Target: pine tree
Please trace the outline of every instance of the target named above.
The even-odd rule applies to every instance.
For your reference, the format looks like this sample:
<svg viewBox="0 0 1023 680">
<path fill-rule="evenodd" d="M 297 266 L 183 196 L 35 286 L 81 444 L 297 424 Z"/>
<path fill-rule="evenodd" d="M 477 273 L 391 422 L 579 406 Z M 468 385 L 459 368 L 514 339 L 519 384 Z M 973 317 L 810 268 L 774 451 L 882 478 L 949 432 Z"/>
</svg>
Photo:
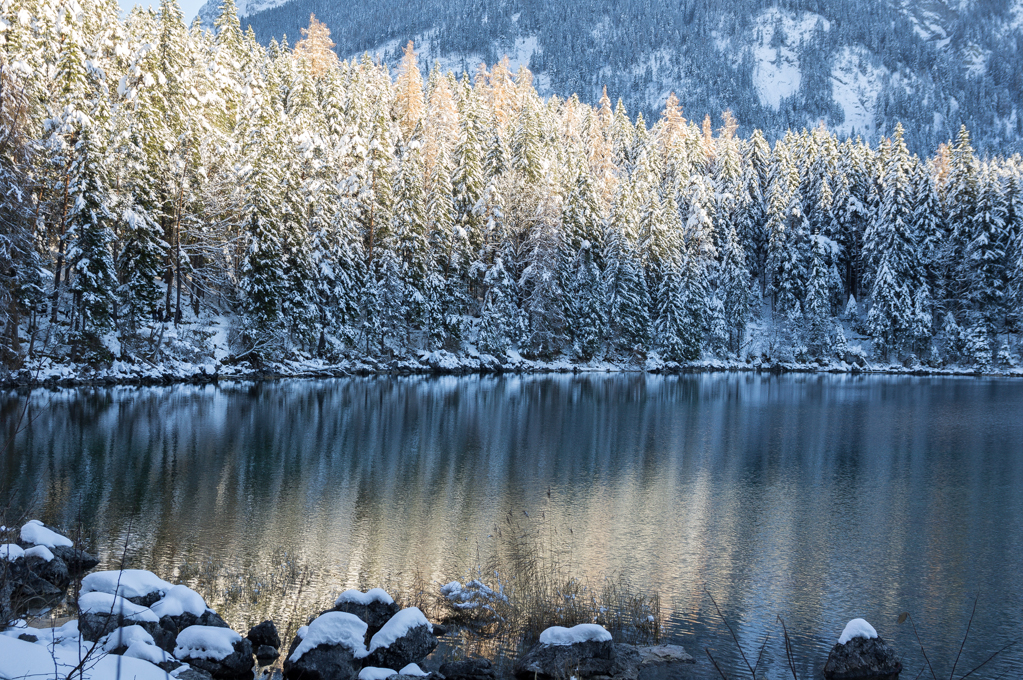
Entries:
<svg viewBox="0 0 1023 680">
<path fill-rule="evenodd" d="M 99 132 L 85 127 L 76 146 L 76 159 L 70 170 L 72 179 L 69 185 L 72 206 L 68 216 L 68 259 L 70 275 L 70 289 L 74 303 L 71 325 L 72 361 L 94 349 L 102 334 L 112 328 L 116 282 L 116 273 L 111 250 L 114 239 L 113 226 L 114 216 L 108 208 L 112 200 L 102 172 L 103 150 L 97 138 Z"/>
<path fill-rule="evenodd" d="M 651 323 L 650 315 L 651 301 L 639 254 L 633 243 L 637 214 L 634 194 L 628 185 L 620 184 L 608 223 L 604 249 L 603 295 L 611 339 L 618 349 L 642 357 L 649 347 Z"/>
<path fill-rule="evenodd" d="M 504 267 L 502 259 L 498 257 L 486 272 L 485 281 L 487 290 L 481 313 L 481 323 L 477 342 L 479 349 L 483 352 L 502 357 L 512 345 L 511 340 L 516 331 L 518 318 L 518 311 L 515 304 L 516 291 L 514 281 Z"/>
<path fill-rule="evenodd" d="M 569 287 L 570 301 L 568 312 L 568 319 L 573 351 L 576 358 L 582 361 L 589 361 L 599 351 L 605 333 L 606 323 L 601 296 L 601 273 L 594 256 L 594 245 L 585 240 L 574 260 L 574 275 Z"/>
<path fill-rule="evenodd" d="M 1007 210 L 999 181 L 990 164 L 985 164 L 979 175 L 977 185 L 977 203 L 974 209 L 973 227 L 964 254 L 970 276 L 966 288 L 967 299 L 988 336 L 993 336 L 1004 318 L 1006 229 L 1005 222 Z"/>
<path fill-rule="evenodd" d="M 720 262 L 718 266 L 718 291 L 717 296 L 722 306 L 723 321 L 728 334 L 727 347 L 730 352 L 737 354 L 741 351 L 744 342 L 746 330 L 751 317 L 753 299 L 751 278 L 743 246 L 733 226 L 726 234 L 721 246 Z"/>
</svg>

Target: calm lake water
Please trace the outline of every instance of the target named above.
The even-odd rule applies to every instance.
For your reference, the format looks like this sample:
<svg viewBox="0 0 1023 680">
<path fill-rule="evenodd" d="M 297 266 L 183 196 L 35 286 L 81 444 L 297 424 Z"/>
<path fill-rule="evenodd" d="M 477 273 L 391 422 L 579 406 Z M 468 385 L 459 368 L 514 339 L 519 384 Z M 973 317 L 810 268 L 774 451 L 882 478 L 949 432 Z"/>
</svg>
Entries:
<svg viewBox="0 0 1023 680">
<path fill-rule="evenodd" d="M 867 376 L 710 374 L 670 377 L 628 374 L 581 376 L 374 378 L 197 387 L 81 389 L 31 393 L 27 426 L 0 462 L 0 480 L 14 516 L 23 512 L 67 529 L 81 526 L 107 566 L 126 562 L 217 588 L 217 604 L 238 629 L 269 612 L 280 622 L 302 619 L 328 606 L 345 587 L 407 587 L 416 571 L 435 587 L 508 550 L 512 536 L 537 535 L 582 579 L 626 578 L 637 591 L 660 593 L 667 640 L 683 643 L 706 670 L 706 646 L 738 673 L 735 650 L 709 599 L 712 594 L 753 657 L 768 632 L 768 678 L 783 678 L 780 614 L 792 633 L 801 676 L 812 677 L 849 618 L 866 617 L 904 658 L 907 678 L 915 678 L 923 662 L 909 624 L 895 625 L 900 612 L 910 611 L 939 677 L 948 675 L 976 597 L 978 611 L 956 677 L 1023 633 L 1023 380 Z M 1023 677 L 1023 644 L 1011 649 L 973 677 Z M 24 396 L 0 396 L 0 434 L 7 440 Z M 270 585 L 298 581 L 285 598 Z"/>
</svg>

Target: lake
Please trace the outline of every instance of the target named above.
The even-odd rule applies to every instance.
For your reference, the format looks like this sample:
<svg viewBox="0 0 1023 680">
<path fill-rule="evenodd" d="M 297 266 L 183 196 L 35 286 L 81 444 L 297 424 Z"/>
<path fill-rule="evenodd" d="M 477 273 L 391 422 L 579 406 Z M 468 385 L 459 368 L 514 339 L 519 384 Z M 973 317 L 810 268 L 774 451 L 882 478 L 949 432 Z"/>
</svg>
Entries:
<svg viewBox="0 0 1023 680">
<path fill-rule="evenodd" d="M 659 593 L 664 638 L 686 646 L 706 670 L 705 646 L 739 675 L 740 661 L 711 601 L 712 596 L 753 658 L 768 632 L 767 678 L 787 678 L 778 615 L 789 628 L 801 676 L 812 677 L 849 618 L 864 617 L 903 655 L 906 677 L 915 678 L 923 662 L 910 624 L 896 625 L 900 612 L 910 612 L 938 676 L 948 675 L 975 600 L 978 610 L 956 677 L 1023 632 L 1023 380 L 789 374 L 715 373 L 674 376 L 599 374 L 484 377 L 384 377 L 150 388 L 88 388 L 32 392 L 24 428 L 0 462 L 0 475 L 11 518 L 25 514 L 83 535 L 108 567 L 123 563 L 196 584 L 237 629 L 271 615 L 285 627 L 327 607 L 347 587 L 399 589 L 465 578 L 509 552 L 523 536 L 536 541 L 567 571 L 591 584 L 618 578 L 640 593 Z M 986 666 L 975 677 L 1023 677 L 1023 643 Z M 25 395 L 0 396 L 1 436 L 11 437 Z"/>
</svg>

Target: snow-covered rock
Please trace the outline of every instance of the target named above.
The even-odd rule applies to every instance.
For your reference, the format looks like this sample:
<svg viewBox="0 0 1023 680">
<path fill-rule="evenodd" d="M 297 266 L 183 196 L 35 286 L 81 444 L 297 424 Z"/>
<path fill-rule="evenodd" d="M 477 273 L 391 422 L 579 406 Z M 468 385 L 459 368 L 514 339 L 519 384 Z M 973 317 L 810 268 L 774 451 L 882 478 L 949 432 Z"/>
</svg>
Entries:
<svg viewBox="0 0 1023 680">
<path fill-rule="evenodd" d="M 394 600 L 386 591 L 380 588 L 374 588 L 364 592 L 354 589 L 347 590 L 337 597 L 335 601 L 335 606 L 345 603 L 354 603 L 364 605 L 368 605 L 375 602 L 379 602 L 385 604 L 393 604 Z"/>
<path fill-rule="evenodd" d="M 861 618 L 857 618 L 849 621 L 843 630 L 838 640 L 838 644 L 845 644 L 854 638 L 874 639 L 878 637 L 876 630 L 865 620 Z"/>
<path fill-rule="evenodd" d="M 185 629 L 178 634 L 174 654 L 176 658 L 209 673 L 215 678 L 252 678 L 253 652 L 251 642 L 231 629 L 212 626 L 195 625 Z"/>
<path fill-rule="evenodd" d="M 372 666 L 368 666 L 361 669 L 358 675 L 358 680 L 384 680 L 398 674 L 394 669 L 382 668 Z"/>
<path fill-rule="evenodd" d="M 356 616 L 367 624 L 366 635 L 371 638 L 401 609 L 383 589 L 375 588 L 364 593 L 354 589 L 345 591 L 336 599 L 333 611 L 348 613 Z"/>
<path fill-rule="evenodd" d="M 357 660 L 366 657 L 365 637 L 367 628 L 366 623 L 354 615 L 346 612 L 330 611 L 321 615 L 308 626 L 300 628 L 283 666 L 284 677 L 300 679 L 313 678 L 348 680 L 354 677 L 360 664 Z"/>
<path fill-rule="evenodd" d="M 853 619 L 846 626 L 839 638 L 839 642 L 832 648 L 825 665 L 823 673 L 826 680 L 847 680 L 851 679 L 878 680 L 887 680 L 897 678 L 902 669 L 902 665 L 893 649 L 879 636 L 874 628 L 863 619 Z"/>
<path fill-rule="evenodd" d="M 410 663 L 402 668 L 398 671 L 399 675 L 415 677 L 424 677 L 429 675 L 429 673 L 420 668 L 418 664 L 414 663 Z"/>
<path fill-rule="evenodd" d="M 79 613 L 86 613 L 121 617 L 127 620 L 152 622 L 159 622 L 159 618 L 150 608 L 137 605 L 122 597 L 104 592 L 86 592 L 78 598 Z"/>
<path fill-rule="evenodd" d="M 432 626 L 423 613 L 417 607 L 410 607 L 395 614 L 371 639 L 367 664 L 381 667 L 398 668 L 421 661 L 435 649 L 437 645 Z"/>
<path fill-rule="evenodd" d="M 147 631 L 139 625 L 132 625 L 119 628 L 106 636 L 100 641 L 99 646 L 105 651 L 109 653 L 117 653 L 117 650 L 125 650 L 135 643 L 138 643 L 155 646 L 155 642 L 153 636 Z"/>
<path fill-rule="evenodd" d="M 366 624 L 356 616 L 342 612 L 327 612 L 317 618 L 307 627 L 300 631 L 301 640 L 297 647 L 289 653 L 289 660 L 298 661 L 304 654 L 321 645 L 334 646 L 338 645 L 348 648 L 353 654 L 355 658 L 364 658 L 367 654 L 364 640 L 367 628 Z"/>
<path fill-rule="evenodd" d="M 0 636 L 0 678 L 60 678 L 69 677 L 73 670 L 76 680 L 109 680 L 113 678 L 131 678 L 135 680 L 171 680 L 171 675 L 148 661 L 137 658 L 100 653 L 95 655 L 88 664 L 80 667 L 81 652 L 77 643 L 50 645 L 32 643 L 7 636 Z"/>
<path fill-rule="evenodd" d="M 170 583 L 160 578 L 151 572 L 145 570 L 129 569 L 94 572 L 88 575 L 82 580 L 81 593 L 101 592 L 120 596 L 127 599 L 142 598 L 155 593 L 162 597 L 173 587 Z"/>
<path fill-rule="evenodd" d="M 152 605 L 153 612 L 159 617 L 169 616 L 178 617 L 187 612 L 199 618 L 208 610 L 203 597 L 193 590 L 183 585 L 176 585 L 171 587 L 159 601 Z"/>
<path fill-rule="evenodd" d="M 539 642 L 524 655 L 515 666 L 515 675 L 520 678 L 568 680 L 571 676 L 578 679 L 610 677 L 626 680 L 635 680 L 638 676 L 641 657 L 633 646 L 614 644 L 609 633 L 601 627 L 594 624 L 582 624 L 571 628 L 555 627 L 544 631 Z"/>
<path fill-rule="evenodd" d="M 547 645 L 572 645 L 580 642 L 595 641 L 612 641 L 612 636 L 606 629 L 596 624 L 580 624 L 570 628 L 555 626 L 548 628 L 542 632 L 539 638 L 539 643 Z"/>
<path fill-rule="evenodd" d="M 4 560 L 12 562 L 23 557 L 26 551 L 17 544 L 4 544 L 0 546 L 0 560 Z"/>
<path fill-rule="evenodd" d="M 40 520 L 30 520 L 21 528 L 21 542 L 51 548 L 59 546 L 68 547 L 72 547 L 73 543 L 70 539 L 48 528 Z"/>
</svg>

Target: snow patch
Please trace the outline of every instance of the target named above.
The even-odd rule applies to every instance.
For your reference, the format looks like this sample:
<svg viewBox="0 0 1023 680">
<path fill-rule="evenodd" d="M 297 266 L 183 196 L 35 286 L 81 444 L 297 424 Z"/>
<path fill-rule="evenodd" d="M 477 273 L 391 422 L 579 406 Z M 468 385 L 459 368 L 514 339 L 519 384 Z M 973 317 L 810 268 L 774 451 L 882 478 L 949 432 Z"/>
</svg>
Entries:
<svg viewBox="0 0 1023 680">
<path fill-rule="evenodd" d="M 416 676 L 421 677 L 429 675 L 429 673 L 423 670 L 415 663 L 411 663 L 399 670 L 398 674 L 405 676 Z"/>
<path fill-rule="evenodd" d="M 158 622 L 159 618 L 152 610 L 135 604 L 122 597 L 103 592 L 89 592 L 80 596 L 78 600 L 78 607 L 80 612 L 97 614 L 118 615 L 130 620 L 149 622 Z"/>
<path fill-rule="evenodd" d="M 363 605 L 368 605 L 374 602 L 380 602 L 384 604 L 393 604 L 394 600 L 389 596 L 387 592 L 380 588 L 374 588 L 364 593 L 355 589 L 345 590 L 335 601 L 335 606 L 345 603 L 353 603 Z"/>
<path fill-rule="evenodd" d="M 302 655 L 320 645 L 342 645 L 351 650 L 356 658 L 365 658 L 368 654 L 364 642 L 366 633 L 368 628 L 367 624 L 356 616 L 345 612 L 328 612 L 315 619 L 305 630 L 299 629 L 299 636 L 302 640 L 289 658 L 292 662 L 299 660 Z"/>
<path fill-rule="evenodd" d="M 160 578 L 151 572 L 144 570 L 131 569 L 119 571 L 118 570 L 94 572 L 86 576 L 82 581 L 81 593 L 99 592 L 119 595 L 126 598 L 135 597 L 142 597 L 154 592 L 165 594 L 171 590 L 173 586 L 168 582 Z"/>
<path fill-rule="evenodd" d="M 12 562 L 23 557 L 26 551 L 17 544 L 4 544 L 0 546 L 0 559 Z"/>
<path fill-rule="evenodd" d="M 170 588 L 162 599 L 152 606 L 152 610 L 158 617 L 169 616 L 176 617 L 188 612 L 198 617 L 202 615 L 207 609 L 205 601 L 198 593 L 184 585 L 177 585 Z"/>
<path fill-rule="evenodd" d="M 47 528 L 38 520 L 31 520 L 21 528 L 21 540 L 25 543 L 30 543 L 34 545 L 41 545 L 50 548 L 61 546 L 66 547 L 72 547 L 73 544 L 71 540 Z"/>
<path fill-rule="evenodd" d="M 397 674 L 394 670 L 390 669 L 370 666 L 371 667 L 365 667 L 359 672 L 358 677 L 359 680 L 385 680 L 388 678 Z"/>
<path fill-rule="evenodd" d="M 838 644 L 845 644 L 854 638 L 874 639 L 878 637 L 876 630 L 865 620 L 861 618 L 857 618 L 848 622 L 838 640 Z"/>
<path fill-rule="evenodd" d="M 153 644 L 148 644 L 136 641 L 129 645 L 123 656 L 147 661 L 153 664 L 158 664 L 174 660 L 173 656 Z"/>
<path fill-rule="evenodd" d="M 119 628 L 103 638 L 100 645 L 104 651 L 111 652 L 120 647 L 129 647 L 133 644 L 138 643 L 148 645 L 155 645 L 154 637 L 142 627 L 137 625 L 133 625 Z"/>
<path fill-rule="evenodd" d="M 612 641 L 612 635 L 600 625 L 594 624 L 580 624 L 570 628 L 555 626 L 548 628 L 542 632 L 539 638 L 540 643 L 546 645 L 564 646 L 589 641 Z"/>
<path fill-rule="evenodd" d="M 401 610 L 396 614 L 372 637 L 369 649 L 370 653 L 380 648 L 386 648 L 415 628 L 425 625 L 431 633 L 434 629 L 419 608 L 413 607 Z"/>
<path fill-rule="evenodd" d="M 54 556 L 50 549 L 42 545 L 38 545 L 24 551 L 24 557 L 41 557 L 44 561 L 49 562 L 53 560 Z"/>
<path fill-rule="evenodd" d="M 876 131 L 874 122 L 877 100 L 885 78 L 888 72 L 871 53 L 864 49 L 845 47 L 835 55 L 831 76 L 834 101 L 844 110 L 844 122 L 834 130 L 840 136 L 849 136 L 856 132 L 868 137 Z"/>
<path fill-rule="evenodd" d="M 234 653 L 234 644 L 243 638 L 238 633 L 230 629 L 219 627 L 195 625 L 184 629 L 177 635 L 174 656 L 178 658 L 189 657 L 199 659 L 221 660 Z"/>
<path fill-rule="evenodd" d="M 798 91 L 801 81 L 801 75 L 797 51 L 802 42 L 810 37 L 813 31 L 819 26 L 825 31 L 830 30 L 830 22 L 821 15 L 808 12 L 796 13 L 773 8 L 761 13 L 754 21 L 754 33 L 761 38 L 753 47 L 754 61 L 754 85 L 761 103 L 778 110 L 784 97 L 790 97 Z M 784 36 L 778 36 L 778 41 L 772 46 L 777 28 L 782 28 Z"/>
<path fill-rule="evenodd" d="M 31 643 L 7 636 L 0 636 L 0 678 L 59 677 L 70 677 L 73 670 L 76 680 L 109 680 L 113 678 L 131 678 L 135 680 L 171 680 L 166 672 L 149 662 L 134 657 L 102 654 L 98 655 L 84 667 L 80 667 L 80 652 L 75 636 L 75 644 L 56 645 L 52 647 Z"/>
</svg>

